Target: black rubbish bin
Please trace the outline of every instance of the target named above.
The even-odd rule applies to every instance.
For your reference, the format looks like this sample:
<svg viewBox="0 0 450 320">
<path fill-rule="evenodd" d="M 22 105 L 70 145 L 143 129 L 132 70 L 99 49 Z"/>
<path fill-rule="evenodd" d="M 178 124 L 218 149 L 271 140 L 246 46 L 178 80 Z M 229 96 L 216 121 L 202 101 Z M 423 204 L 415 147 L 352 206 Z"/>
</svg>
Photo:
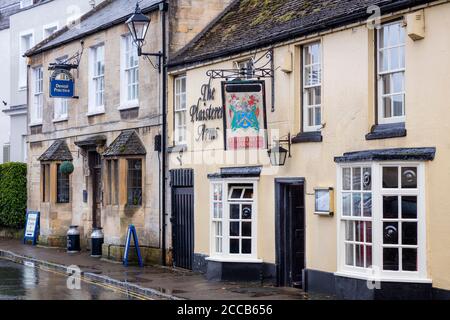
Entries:
<svg viewBox="0 0 450 320">
<path fill-rule="evenodd" d="M 74 225 L 70 226 L 68 231 L 67 234 L 67 252 L 70 253 L 77 253 L 81 251 L 80 242 L 80 233 L 78 229 L 78 226 Z"/>
<path fill-rule="evenodd" d="M 94 257 L 98 258 L 102 256 L 102 246 L 104 242 L 104 235 L 102 229 L 103 228 L 94 228 L 94 229 L 91 235 L 91 245 L 92 243 L 91 252 L 91 256 Z"/>
</svg>

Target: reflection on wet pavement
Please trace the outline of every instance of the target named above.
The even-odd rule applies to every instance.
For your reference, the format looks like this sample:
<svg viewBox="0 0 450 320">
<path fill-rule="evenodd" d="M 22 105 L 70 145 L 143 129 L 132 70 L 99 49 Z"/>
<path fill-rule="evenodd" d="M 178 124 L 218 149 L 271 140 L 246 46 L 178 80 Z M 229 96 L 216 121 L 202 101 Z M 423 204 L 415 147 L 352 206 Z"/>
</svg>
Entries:
<svg viewBox="0 0 450 320">
<path fill-rule="evenodd" d="M 67 277 L 61 274 L 15 263 L 6 260 L 0 259 L 0 300 L 127 300 L 135 298 L 124 292 L 117 290 L 112 290 L 103 286 L 82 281 L 80 290 L 71 290 L 67 288 Z"/>
</svg>

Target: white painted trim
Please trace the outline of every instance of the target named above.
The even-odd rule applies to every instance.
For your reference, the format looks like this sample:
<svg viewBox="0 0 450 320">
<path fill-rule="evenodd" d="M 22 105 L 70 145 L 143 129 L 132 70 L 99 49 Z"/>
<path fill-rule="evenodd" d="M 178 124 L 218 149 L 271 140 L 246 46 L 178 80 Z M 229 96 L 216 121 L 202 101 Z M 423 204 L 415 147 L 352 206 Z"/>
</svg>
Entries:
<svg viewBox="0 0 450 320">
<path fill-rule="evenodd" d="M 105 102 L 106 94 L 105 96 L 106 84 L 106 64 L 105 58 L 106 52 L 105 43 L 101 42 L 89 48 L 88 71 L 89 76 L 88 83 L 88 109 L 87 116 L 95 115 L 105 113 Z M 103 75 L 104 79 L 104 90 L 103 105 L 97 107 L 95 104 L 96 95 L 95 97 L 95 85 L 93 80 L 94 74 L 94 65 L 95 59 L 94 54 L 94 50 L 102 46 L 104 47 L 103 52 L 103 62 L 105 66 L 105 71 Z"/>
<path fill-rule="evenodd" d="M 238 258 L 226 256 L 211 256 L 205 259 L 205 260 L 209 261 L 224 262 L 245 263 L 262 263 L 263 261 L 262 259 L 242 258 Z"/>
<path fill-rule="evenodd" d="M 381 279 L 382 281 L 431 282 L 428 278 L 426 250 L 427 250 L 426 238 L 425 175 L 425 163 L 414 161 L 387 161 L 385 162 L 369 162 L 338 164 L 336 172 L 337 174 L 337 188 L 336 196 L 337 204 L 336 208 L 337 218 L 337 260 L 338 271 L 334 274 L 339 275 L 345 275 L 349 277 L 368 279 Z M 379 266 L 379 275 L 373 275 L 368 273 L 373 268 L 366 268 L 354 267 L 345 265 L 345 248 L 344 240 L 345 234 L 341 227 L 342 221 L 342 168 L 349 168 L 361 166 L 372 167 L 372 266 Z M 382 197 L 389 194 L 398 195 L 417 195 L 417 271 L 396 271 L 382 270 L 382 257 L 383 243 L 382 230 L 383 225 L 382 210 Z M 418 176 L 416 189 L 386 189 L 382 188 L 382 166 L 416 166 Z M 401 179 L 399 181 L 399 188 L 401 183 Z"/>
<path fill-rule="evenodd" d="M 138 99 L 132 100 L 128 100 L 127 94 L 128 90 L 128 84 L 126 80 L 126 70 L 125 72 L 126 66 L 126 40 L 130 33 L 127 33 L 120 36 L 120 105 L 117 110 L 124 110 L 139 107 L 139 99 L 140 77 L 140 72 L 139 71 L 138 87 Z M 138 56 L 138 72 L 140 69 L 140 59 Z M 135 48 L 136 52 L 137 54 L 137 48 Z M 134 42 L 131 43 L 134 45 Z"/>
<path fill-rule="evenodd" d="M 432 283 L 432 280 L 427 278 L 410 278 L 382 277 L 375 277 L 367 274 L 361 273 L 341 271 L 339 271 L 334 273 L 335 276 L 339 276 L 343 277 L 354 278 L 362 280 L 376 281 L 389 282 L 395 282 L 416 283 Z"/>
<path fill-rule="evenodd" d="M 302 81 L 301 90 L 301 109 L 302 107 L 301 113 L 303 116 L 303 132 L 310 132 L 319 131 L 322 129 L 323 117 L 323 70 L 324 54 L 322 37 L 313 41 L 305 43 L 300 46 L 301 52 L 301 77 Z M 305 75 L 306 77 L 305 68 L 305 47 L 318 43 L 320 46 L 320 78 L 321 80 L 319 85 L 309 86 L 310 87 L 320 87 L 321 91 L 321 101 L 320 105 L 321 115 L 321 124 L 317 125 L 309 126 L 308 121 L 307 107 L 305 103 L 305 89 L 309 88 L 305 84 Z"/>
<path fill-rule="evenodd" d="M 258 258 L 258 190 L 258 179 L 251 178 L 227 179 L 214 179 L 210 181 L 210 196 L 209 200 L 210 208 L 210 233 L 210 257 L 215 260 L 219 259 L 223 259 L 223 261 L 254 262 L 260 262 Z M 229 204 L 234 202 L 228 199 L 228 184 L 253 184 L 253 199 L 249 203 L 251 202 L 253 208 L 251 224 L 252 222 L 252 232 L 251 236 L 252 242 L 252 254 L 229 254 Z M 222 253 L 215 253 L 215 239 L 213 225 L 214 210 L 213 201 L 213 184 L 222 184 L 222 190 Z M 246 201 L 239 201 L 235 201 L 241 203 Z"/>
</svg>

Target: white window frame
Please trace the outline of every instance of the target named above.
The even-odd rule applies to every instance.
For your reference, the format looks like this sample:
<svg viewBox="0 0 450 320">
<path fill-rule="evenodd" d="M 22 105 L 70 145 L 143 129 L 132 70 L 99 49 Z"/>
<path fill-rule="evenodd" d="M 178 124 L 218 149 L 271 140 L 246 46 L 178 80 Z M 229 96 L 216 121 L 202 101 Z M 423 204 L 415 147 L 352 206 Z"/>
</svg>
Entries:
<svg viewBox="0 0 450 320">
<path fill-rule="evenodd" d="M 253 78 L 254 67 L 252 59 L 246 59 L 245 60 L 235 61 L 236 69 L 240 71 L 244 68 L 245 70 L 246 68 L 246 72 L 242 79 L 244 79 L 248 80 Z"/>
<path fill-rule="evenodd" d="M 21 0 L 20 3 L 20 9 L 22 9 L 33 5 L 34 3 L 34 1 L 32 0 Z"/>
<path fill-rule="evenodd" d="M 44 75 L 43 66 L 36 66 L 31 69 L 32 77 L 32 84 L 31 82 L 32 90 L 32 102 L 30 112 L 30 125 L 37 125 L 42 124 L 43 117 L 44 99 L 44 91 L 43 87 L 44 83 L 43 79 Z"/>
<path fill-rule="evenodd" d="M 185 145 L 187 142 L 187 99 L 187 80 L 186 75 L 180 75 L 174 78 L 174 134 L 175 138 L 174 139 L 175 145 Z M 184 112 L 184 123 L 179 123 L 178 119 L 178 115 L 183 114 Z M 182 81 L 186 82 L 185 83 L 185 92 L 182 91 Z M 184 107 L 182 101 L 184 98 Z"/>
<path fill-rule="evenodd" d="M 431 283 L 427 273 L 426 240 L 425 186 L 425 164 L 422 162 L 363 162 L 337 165 L 337 231 L 338 237 L 337 242 L 338 270 L 335 274 L 339 276 L 349 277 L 367 280 L 408 282 Z M 342 210 L 342 169 L 348 167 L 370 167 L 372 171 L 372 268 L 366 268 L 345 265 L 345 228 L 343 227 Z M 383 270 L 383 210 L 382 206 L 383 196 L 387 194 L 404 195 L 417 195 L 417 271 L 393 271 Z M 417 167 L 417 189 L 386 189 L 382 188 L 382 168 L 386 166 Z"/>
<path fill-rule="evenodd" d="M 376 31 L 377 35 L 377 47 L 376 51 L 377 71 L 377 88 L 378 110 L 378 124 L 403 123 L 406 119 L 406 90 L 405 86 L 406 82 L 405 75 L 406 77 L 406 29 L 404 33 L 404 40 L 403 44 L 398 44 L 393 46 L 381 47 L 381 33 L 384 27 L 397 24 L 403 25 L 401 20 L 397 20 L 395 21 L 389 22 L 382 24 L 382 28 Z M 404 67 L 396 69 L 388 69 L 385 71 L 381 71 L 381 60 L 380 62 L 381 51 L 392 49 L 394 48 L 403 48 L 403 55 Z M 402 116 L 394 116 L 393 113 L 394 112 L 393 101 L 391 101 L 391 117 L 387 118 L 384 117 L 384 105 L 383 98 L 396 96 L 397 95 L 403 95 L 403 105 Z M 382 76 L 387 75 L 392 75 L 397 73 L 403 73 L 403 91 L 393 93 L 394 82 L 391 80 L 390 87 L 390 94 L 383 94 L 383 83 Z M 388 55 L 388 61 L 390 61 L 390 57 Z M 400 55 L 398 58 L 401 61 Z M 400 27 L 404 28 L 406 27 L 402 26 Z"/>
<path fill-rule="evenodd" d="M 100 114 L 105 113 L 105 73 L 106 69 L 105 60 L 105 47 L 104 43 L 99 43 L 99 44 L 90 48 L 89 53 L 89 95 L 88 112 L 88 116 Z M 103 61 L 104 70 L 103 74 L 96 75 L 95 73 L 96 65 L 98 61 L 97 53 L 99 47 L 103 47 L 103 56 L 101 60 Z M 103 86 L 102 90 L 96 91 L 96 81 L 98 81 L 103 77 Z M 102 104 L 97 104 L 97 95 L 102 93 Z"/>
<path fill-rule="evenodd" d="M 323 61 L 323 45 L 321 40 L 317 40 L 312 42 L 306 43 L 301 46 L 301 61 L 302 83 L 301 93 L 303 97 L 302 102 L 302 110 L 303 132 L 309 132 L 318 131 L 322 129 L 323 117 Z M 306 64 L 306 48 L 318 44 L 320 48 L 320 62 L 316 63 Z M 311 85 L 306 85 L 307 81 L 306 80 L 306 68 L 311 68 L 315 66 L 319 66 L 319 70 L 320 79 L 319 83 Z M 312 89 L 315 88 L 320 88 L 321 93 L 320 96 L 320 103 L 310 104 L 308 102 L 308 89 Z M 320 109 L 320 124 L 316 125 L 309 125 L 309 109 L 314 109 L 313 115 L 313 119 L 315 120 L 316 110 L 315 112 L 316 107 Z"/>
<path fill-rule="evenodd" d="M 249 179 L 244 178 L 240 179 L 210 179 L 210 255 L 206 260 L 215 261 L 234 262 L 257 263 L 263 262 L 262 260 L 257 258 L 258 256 L 258 190 L 257 188 L 259 179 Z M 229 234 L 230 222 L 230 218 L 229 205 L 235 201 L 229 201 L 229 184 L 243 185 L 246 184 L 253 185 L 253 197 L 251 202 L 252 206 L 252 217 L 251 221 L 252 225 L 252 233 L 251 237 L 252 241 L 252 254 L 229 254 L 229 242 L 230 238 Z M 214 218 L 214 204 L 213 197 L 215 184 L 222 185 L 222 252 L 216 252 L 215 247 L 215 238 L 214 221 L 221 220 Z M 250 202 L 244 200 L 244 201 L 237 203 Z"/>
<path fill-rule="evenodd" d="M 34 46 L 34 31 L 35 30 L 31 29 L 26 31 L 20 32 L 19 37 L 19 62 L 18 67 L 19 65 L 18 72 L 18 87 L 19 91 L 25 90 L 27 87 L 27 57 L 24 57 L 23 54 Z M 29 36 L 30 40 L 29 48 L 24 48 L 23 45 L 23 38 L 24 38 Z"/>
<path fill-rule="evenodd" d="M 120 90 L 120 103 L 119 110 L 121 110 L 139 107 L 139 58 L 137 54 L 137 48 L 132 40 L 131 34 L 127 34 L 122 36 L 121 37 L 121 75 L 120 79 L 121 83 Z M 137 59 L 137 65 L 131 67 L 127 65 L 128 61 L 128 56 L 132 51 Z M 129 87 L 134 85 L 137 86 L 137 95 L 135 99 L 130 99 L 129 94 Z M 137 83 L 131 84 L 129 82 L 129 75 L 133 70 L 137 70 Z M 131 45 L 131 49 L 130 47 L 127 51 L 127 45 Z"/>
<path fill-rule="evenodd" d="M 53 98 L 54 103 L 54 107 L 53 122 L 66 121 L 68 118 L 69 98 Z M 57 60 L 57 62 L 61 62 L 68 58 L 65 56 L 55 60 Z M 60 75 L 65 78 L 68 77 L 63 74 Z"/>
<path fill-rule="evenodd" d="M 47 24 L 43 26 L 43 35 L 42 39 L 45 39 L 51 36 L 51 35 L 59 30 L 59 23 L 57 22 L 52 22 L 54 23 Z M 56 28 L 55 31 L 49 34 L 48 31 L 49 30 L 54 28 Z"/>
</svg>

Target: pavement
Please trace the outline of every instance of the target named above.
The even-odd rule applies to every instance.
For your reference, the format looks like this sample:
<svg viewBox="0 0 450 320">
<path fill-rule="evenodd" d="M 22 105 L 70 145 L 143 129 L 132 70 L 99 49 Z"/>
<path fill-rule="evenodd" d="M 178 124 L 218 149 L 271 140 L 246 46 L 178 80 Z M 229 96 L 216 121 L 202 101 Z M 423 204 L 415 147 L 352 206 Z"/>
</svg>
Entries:
<svg viewBox="0 0 450 320">
<path fill-rule="evenodd" d="M 126 267 L 119 263 L 107 260 L 90 257 L 89 252 L 83 252 L 75 254 L 69 254 L 63 249 L 38 246 L 26 245 L 19 240 L 0 239 L 0 256 L 18 263 L 32 263 L 39 267 L 49 268 L 66 273 L 69 266 L 76 266 L 81 269 L 82 275 L 86 279 L 119 287 L 126 290 L 158 299 L 192 300 L 323 300 L 334 299 L 330 296 L 305 293 L 300 289 L 277 287 L 259 282 L 222 282 L 209 281 L 201 274 L 187 270 L 169 267 L 157 266 L 146 266 L 142 268 L 135 266 Z"/>
</svg>

